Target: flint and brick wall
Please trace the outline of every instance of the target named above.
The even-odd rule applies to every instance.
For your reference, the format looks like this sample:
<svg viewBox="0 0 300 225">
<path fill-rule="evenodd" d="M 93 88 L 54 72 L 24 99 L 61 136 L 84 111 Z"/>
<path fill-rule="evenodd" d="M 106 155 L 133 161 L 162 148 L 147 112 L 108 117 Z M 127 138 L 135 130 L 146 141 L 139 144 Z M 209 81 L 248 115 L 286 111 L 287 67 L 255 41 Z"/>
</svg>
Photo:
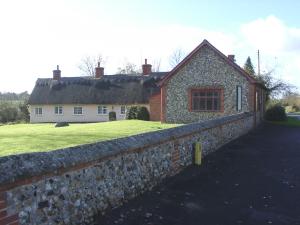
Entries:
<svg viewBox="0 0 300 225">
<path fill-rule="evenodd" d="M 55 224 L 93 224 L 93 219 L 96 214 L 102 213 L 111 208 L 119 206 L 124 202 L 150 189 L 167 177 L 172 176 L 192 164 L 194 142 L 201 142 L 204 156 L 214 151 L 226 143 L 248 132 L 253 126 L 253 115 L 244 113 L 199 123 L 190 124 L 170 129 L 102 142 L 84 145 L 48 152 L 17 155 L 0 158 L 0 225 L 17 224 L 34 224 L 38 225 Z"/>
<path fill-rule="evenodd" d="M 242 112 L 247 112 L 251 111 L 251 103 L 254 99 L 250 99 L 250 82 L 216 53 L 208 47 L 201 50 L 166 83 L 165 104 L 164 102 L 165 113 L 164 118 L 166 122 L 171 122 L 187 123 L 203 121 L 228 115 L 231 115 L 241 113 L 236 110 L 236 86 L 242 86 Z M 189 111 L 189 90 L 194 89 L 195 88 L 220 88 L 224 90 L 223 101 L 220 103 L 223 104 L 224 110 L 217 112 L 195 112 Z"/>
</svg>

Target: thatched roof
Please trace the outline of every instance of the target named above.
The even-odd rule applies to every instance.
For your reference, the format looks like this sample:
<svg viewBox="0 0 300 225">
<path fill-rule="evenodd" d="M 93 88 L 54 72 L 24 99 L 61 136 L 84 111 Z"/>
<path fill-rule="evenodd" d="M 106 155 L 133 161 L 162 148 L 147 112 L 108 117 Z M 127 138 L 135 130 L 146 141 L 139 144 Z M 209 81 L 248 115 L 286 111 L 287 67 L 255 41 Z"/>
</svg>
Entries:
<svg viewBox="0 0 300 225">
<path fill-rule="evenodd" d="M 88 77 L 63 77 L 58 81 L 51 78 L 39 79 L 36 82 L 35 86 L 29 99 L 29 104 L 33 105 L 42 104 L 141 104 L 149 102 L 149 97 L 154 94 L 159 92 L 159 88 L 156 84 L 168 73 L 164 72 L 159 72 L 153 73 L 147 76 L 137 75 L 106 75 L 99 79 Z"/>
</svg>

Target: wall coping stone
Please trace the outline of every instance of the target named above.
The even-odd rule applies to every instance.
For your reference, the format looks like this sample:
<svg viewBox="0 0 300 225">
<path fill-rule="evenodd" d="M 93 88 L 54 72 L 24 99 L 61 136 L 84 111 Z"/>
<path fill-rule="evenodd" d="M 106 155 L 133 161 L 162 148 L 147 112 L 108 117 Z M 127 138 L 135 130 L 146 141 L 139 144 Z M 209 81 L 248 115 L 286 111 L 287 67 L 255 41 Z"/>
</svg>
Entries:
<svg viewBox="0 0 300 225">
<path fill-rule="evenodd" d="M 111 140 L 82 145 L 45 152 L 27 153 L 23 154 L 0 157 L 0 191 L 2 186 L 6 186 L 15 183 L 20 180 L 25 180 L 33 177 L 56 173 L 61 170 L 66 172 L 82 165 L 87 167 L 91 163 L 122 154 L 126 154 L 132 150 L 142 149 L 147 147 L 160 144 L 173 139 L 176 139 L 209 129 L 215 127 L 221 126 L 225 124 L 252 116 L 254 113 L 248 112 L 223 117 L 202 122 L 193 123 L 159 131 L 150 132 Z"/>
</svg>

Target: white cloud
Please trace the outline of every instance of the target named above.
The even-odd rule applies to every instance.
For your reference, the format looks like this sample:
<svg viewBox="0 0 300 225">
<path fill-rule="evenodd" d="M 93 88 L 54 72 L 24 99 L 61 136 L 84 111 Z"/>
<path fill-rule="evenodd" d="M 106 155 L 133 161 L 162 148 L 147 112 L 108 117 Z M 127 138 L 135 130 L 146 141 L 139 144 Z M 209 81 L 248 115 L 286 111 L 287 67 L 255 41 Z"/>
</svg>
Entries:
<svg viewBox="0 0 300 225">
<path fill-rule="evenodd" d="M 79 76 L 80 72 L 77 67 L 82 57 L 89 55 L 96 55 L 101 53 L 108 58 L 105 67 L 106 74 L 112 74 L 116 72 L 117 68 L 123 65 L 125 59 L 140 66 L 146 57 L 150 63 L 161 58 L 161 70 L 169 70 L 168 58 L 175 49 L 181 48 L 187 53 L 193 50 L 205 38 L 225 54 L 236 54 L 239 63 L 243 64 L 249 54 L 254 59 L 256 51 L 260 47 L 262 54 L 262 59 L 267 61 L 276 57 L 288 75 L 286 79 L 300 85 L 300 79 L 296 77 L 300 72 L 299 64 L 300 60 L 298 55 L 300 50 L 300 29 L 287 27 L 284 23 L 274 16 L 256 20 L 244 25 L 235 33 L 230 34 L 223 32 L 179 25 L 144 26 L 132 24 L 118 23 L 111 18 L 103 18 L 96 13 L 75 4 L 67 4 L 67 1 L 37 1 L 33 0 L 23 1 L 10 0 L 4 5 L 0 5 L 0 27 L 1 31 L 0 44 L 0 60 L 1 64 L 0 83 L 0 91 L 14 91 L 18 92 L 26 90 L 31 91 L 37 77 L 51 77 L 53 68 L 59 63 L 63 76 Z"/>
<path fill-rule="evenodd" d="M 253 47 L 258 48 L 264 51 L 269 54 L 275 54 L 280 53 L 284 51 L 296 51 L 300 52 L 300 28 L 289 27 L 281 20 L 274 16 L 269 16 L 264 19 L 258 19 L 249 23 L 245 24 L 241 26 L 241 31 L 244 36 L 244 39 L 250 43 Z"/>
<path fill-rule="evenodd" d="M 300 80 L 299 76 L 300 72 L 300 27 L 288 27 L 283 21 L 272 15 L 265 18 L 261 18 L 250 22 L 241 26 L 241 39 L 244 43 L 244 48 L 254 51 L 260 49 L 262 60 L 261 59 L 263 68 L 268 69 L 276 67 L 275 69 L 277 70 L 275 74 L 278 78 L 283 79 L 299 87 L 300 87 Z"/>
</svg>

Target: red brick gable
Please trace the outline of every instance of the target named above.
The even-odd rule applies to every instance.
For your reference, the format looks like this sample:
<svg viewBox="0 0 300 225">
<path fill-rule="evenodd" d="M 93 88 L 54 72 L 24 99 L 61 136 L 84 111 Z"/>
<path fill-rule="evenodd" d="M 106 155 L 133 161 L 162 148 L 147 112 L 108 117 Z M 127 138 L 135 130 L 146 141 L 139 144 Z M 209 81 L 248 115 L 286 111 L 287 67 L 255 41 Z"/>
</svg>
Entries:
<svg viewBox="0 0 300 225">
<path fill-rule="evenodd" d="M 150 120 L 153 121 L 160 121 L 161 119 L 161 93 L 157 93 L 157 94 L 151 96 L 149 100 L 150 114 Z"/>
</svg>

